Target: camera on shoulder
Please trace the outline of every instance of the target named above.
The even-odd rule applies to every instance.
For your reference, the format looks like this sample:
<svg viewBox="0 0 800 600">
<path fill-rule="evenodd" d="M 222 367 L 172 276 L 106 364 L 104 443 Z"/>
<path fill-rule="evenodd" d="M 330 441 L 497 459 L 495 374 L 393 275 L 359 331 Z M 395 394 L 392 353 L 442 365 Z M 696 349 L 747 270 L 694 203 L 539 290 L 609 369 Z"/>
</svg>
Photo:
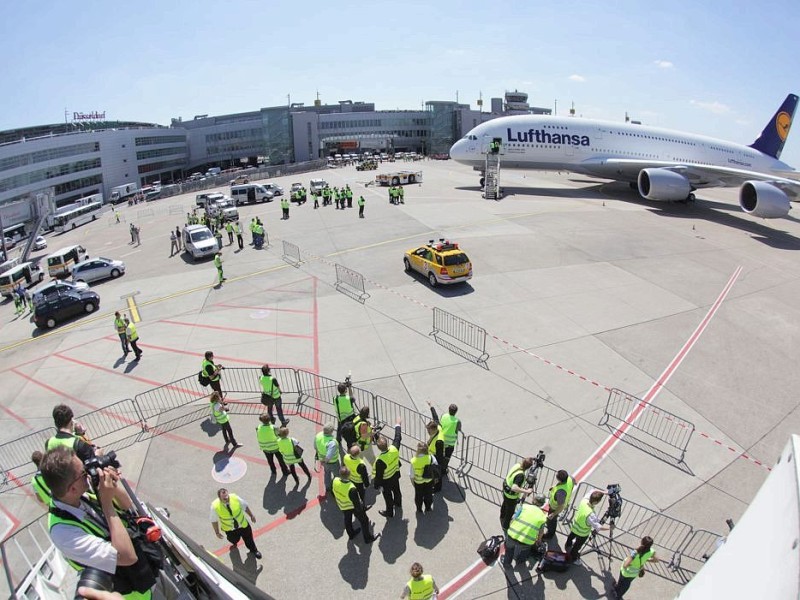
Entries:
<svg viewBox="0 0 800 600">
<path fill-rule="evenodd" d="M 95 489 L 99 486 L 100 471 L 108 467 L 117 468 L 117 470 L 121 466 L 114 451 L 110 451 L 100 456 L 94 456 L 84 461 L 84 467 L 86 472 L 90 477 L 92 484 Z"/>
</svg>

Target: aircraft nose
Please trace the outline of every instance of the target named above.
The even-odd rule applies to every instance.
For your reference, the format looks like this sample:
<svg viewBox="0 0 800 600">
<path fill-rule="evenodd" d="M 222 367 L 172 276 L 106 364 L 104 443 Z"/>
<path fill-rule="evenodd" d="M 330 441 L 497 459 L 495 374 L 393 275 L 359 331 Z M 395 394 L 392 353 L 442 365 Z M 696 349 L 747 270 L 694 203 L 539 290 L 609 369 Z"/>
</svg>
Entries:
<svg viewBox="0 0 800 600">
<path fill-rule="evenodd" d="M 466 157 L 466 144 L 465 140 L 459 140 L 452 146 L 449 153 L 452 160 L 457 161 L 464 160 Z"/>
</svg>

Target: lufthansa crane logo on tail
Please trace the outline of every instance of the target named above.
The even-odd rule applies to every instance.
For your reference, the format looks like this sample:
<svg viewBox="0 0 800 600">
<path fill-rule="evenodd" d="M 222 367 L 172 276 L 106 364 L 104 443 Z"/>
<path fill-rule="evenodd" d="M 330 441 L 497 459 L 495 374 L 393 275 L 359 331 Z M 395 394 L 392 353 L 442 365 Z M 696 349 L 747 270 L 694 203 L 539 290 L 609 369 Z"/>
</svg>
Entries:
<svg viewBox="0 0 800 600">
<path fill-rule="evenodd" d="M 791 124 L 792 119 L 790 114 L 786 112 L 780 112 L 776 117 L 776 126 L 778 135 L 781 140 L 785 141 L 788 135 Z"/>
</svg>

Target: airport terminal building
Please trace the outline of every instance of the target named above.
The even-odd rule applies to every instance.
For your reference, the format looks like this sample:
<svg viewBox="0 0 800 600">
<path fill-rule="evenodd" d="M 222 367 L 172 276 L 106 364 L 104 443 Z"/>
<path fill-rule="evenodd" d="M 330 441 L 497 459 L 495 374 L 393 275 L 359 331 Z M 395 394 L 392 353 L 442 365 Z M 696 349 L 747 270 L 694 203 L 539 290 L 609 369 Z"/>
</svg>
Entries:
<svg viewBox="0 0 800 600">
<path fill-rule="evenodd" d="M 274 165 L 308 161 L 340 153 L 413 151 L 425 155 L 446 155 L 454 142 L 480 123 L 496 117 L 523 112 L 550 113 L 549 109 L 529 108 L 524 93 L 508 92 L 505 99 L 492 98 L 490 113 L 471 109 L 469 105 L 448 101 L 428 101 L 422 110 L 376 111 L 374 103 L 347 100 L 327 105 L 317 100 L 311 105 L 293 104 L 222 116 L 199 115 L 190 120 L 174 119 L 169 127 L 150 123 L 99 120 L 85 123 L 70 123 L 36 126 L 0 132 L 0 206 L 29 198 L 33 194 L 51 187 L 54 191 L 56 206 L 62 206 L 99 192 L 108 200 L 112 187 L 131 183 L 141 186 L 156 181 L 167 183 L 183 180 L 188 174 L 215 166 L 224 168 L 252 165 L 262 162 Z"/>
</svg>

